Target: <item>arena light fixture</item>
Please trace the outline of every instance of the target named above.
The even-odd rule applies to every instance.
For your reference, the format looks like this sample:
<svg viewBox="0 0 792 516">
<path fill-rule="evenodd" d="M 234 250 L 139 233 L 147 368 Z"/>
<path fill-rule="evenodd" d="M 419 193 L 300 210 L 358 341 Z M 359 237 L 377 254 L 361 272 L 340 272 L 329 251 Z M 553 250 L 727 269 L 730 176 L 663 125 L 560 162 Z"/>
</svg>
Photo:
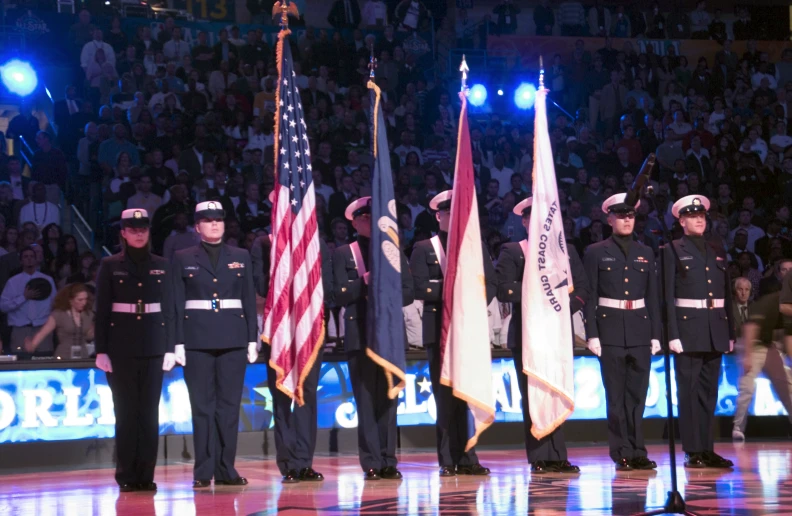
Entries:
<svg viewBox="0 0 792 516">
<path fill-rule="evenodd" d="M 483 105 L 486 101 L 488 95 L 487 90 L 485 86 L 481 84 L 475 84 L 469 89 L 468 99 L 471 105 L 478 107 Z"/>
<path fill-rule="evenodd" d="M 521 83 L 515 92 L 514 99 L 515 104 L 518 108 L 523 110 L 531 108 L 534 104 L 536 92 L 536 88 L 533 84 L 527 83 Z"/>
<path fill-rule="evenodd" d="M 34 92 L 38 84 L 37 74 L 31 65 L 27 62 L 13 59 L 0 66 L 0 77 L 4 85 L 10 92 L 23 97 L 27 96 Z"/>
</svg>

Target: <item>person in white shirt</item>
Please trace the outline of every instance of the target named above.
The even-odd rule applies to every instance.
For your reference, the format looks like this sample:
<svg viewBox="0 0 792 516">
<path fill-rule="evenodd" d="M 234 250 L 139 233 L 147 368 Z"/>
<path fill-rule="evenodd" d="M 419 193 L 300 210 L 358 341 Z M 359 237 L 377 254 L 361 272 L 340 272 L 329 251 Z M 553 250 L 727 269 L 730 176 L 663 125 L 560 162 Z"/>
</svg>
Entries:
<svg viewBox="0 0 792 516">
<path fill-rule="evenodd" d="M 26 222 L 32 222 L 38 227 L 39 231 L 49 224 L 53 223 L 60 224 L 60 209 L 54 204 L 46 201 L 46 189 L 44 183 L 35 183 L 32 188 L 32 192 L 31 201 L 24 205 L 21 209 L 19 215 L 18 222 L 20 229 Z"/>
<path fill-rule="evenodd" d="M 401 144 L 392 151 L 397 155 L 398 155 L 402 166 L 405 165 L 407 156 L 410 152 L 414 152 L 418 155 L 419 164 L 423 164 L 421 150 L 414 145 L 414 136 L 412 132 L 404 129 L 401 134 Z"/>
<path fill-rule="evenodd" d="M 363 7 L 362 14 L 362 23 L 364 27 L 384 27 L 388 25 L 387 7 L 382 0 L 367 0 Z"/>
<path fill-rule="evenodd" d="M 163 46 L 163 54 L 167 60 L 172 62 L 181 63 L 184 56 L 191 56 L 190 45 L 181 38 L 181 29 L 178 27 L 174 27 L 171 33 L 171 40 L 167 41 Z"/>
<path fill-rule="evenodd" d="M 772 75 L 767 72 L 767 63 L 760 63 L 759 68 L 751 77 L 751 84 L 753 89 L 756 90 L 760 86 L 763 79 L 767 79 L 769 88 L 775 90 L 778 86 L 776 78 Z"/>
<path fill-rule="evenodd" d="M 748 133 L 748 138 L 751 142 L 750 149 L 758 153 L 762 163 L 764 163 L 766 159 L 768 151 L 768 147 L 766 142 L 760 137 L 761 132 L 761 128 L 757 126 L 752 126 Z"/>
<path fill-rule="evenodd" d="M 498 197 L 502 198 L 505 194 L 511 190 L 511 176 L 515 173 L 512 169 L 505 166 L 503 155 L 499 153 L 495 155 L 493 165 L 490 169 L 491 179 L 497 179 L 499 184 Z"/>
<path fill-rule="evenodd" d="M 56 293 L 55 285 L 51 278 L 38 271 L 39 262 L 35 248 L 31 246 L 21 250 L 20 259 L 22 266 L 22 272 L 10 278 L 6 284 L 0 296 L 0 310 L 8 315 L 8 324 L 11 328 L 11 350 L 18 351 L 24 349 L 25 339 L 33 337 L 46 322 L 50 315 L 52 302 Z M 37 352 L 50 355 L 53 351 L 52 337 L 48 336 L 38 345 Z M 43 285 L 29 285 L 30 280 L 39 279 L 49 284 L 49 294 Z"/>
<path fill-rule="evenodd" d="M 151 192 L 152 184 L 152 178 L 148 175 L 144 174 L 137 177 L 136 183 L 137 193 L 127 200 L 127 209 L 143 209 L 149 213 L 153 213 L 162 205 L 162 201 L 161 197 Z"/>
<path fill-rule="evenodd" d="M 103 33 L 101 29 L 95 29 L 93 35 L 94 35 L 94 39 L 83 46 L 80 58 L 80 63 L 83 70 L 87 70 L 88 66 L 95 61 L 96 50 L 101 49 L 104 51 L 106 62 L 112 64 L 115 69 L 116 57 L 113 48 L 107 43 L 103 41 Z"/>
<path fill-rule="evenodd" d="M 315 193 L 322 196 L 325 200 L 325 204 L 329 206 L 330 197 L 334 192 L 333 188 L 328 185 L 323 184 L 323 179 L 322 175 L 321 170 L 317 168 L 312 170 L 312 175 Z"/>
<path fill-rule="evenodd" d="M 792 144 L 792 138 L 787 133 L 787 123 L 783 120 L 779 120 L 776 125 L 776 134 L 771 137 L 770 142 L 770 146 L 773 151 L 779 154 L 779 158 L 784 151 L 784 150 Z"/>
<path fill-rule="evenodd" d="M 426 207 L 419 203 L 419 196 L 417 188 L 411 186 L 408 190 L 408 193 L 405 200 L 405 204 L 409 209 L 411 213 L 412 220 L 415 221 L 422 212 L 426 211 Z"/>
</svg>

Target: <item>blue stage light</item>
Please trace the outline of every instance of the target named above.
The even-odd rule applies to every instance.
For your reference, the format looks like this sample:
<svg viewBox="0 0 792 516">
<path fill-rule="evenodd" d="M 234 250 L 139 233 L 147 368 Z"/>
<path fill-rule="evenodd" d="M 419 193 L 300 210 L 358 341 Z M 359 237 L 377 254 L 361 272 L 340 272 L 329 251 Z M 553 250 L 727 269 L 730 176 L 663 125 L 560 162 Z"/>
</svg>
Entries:
<svg viewBox="0 0 792 516">
<path fill-rule="evenodd" d="M 514 99 L 516 106 L 520 109 L 528 109 L 532 107 L 535 100 L 536 88 L 533 84 L 527 83 L 522 83 L 515 92 Z"/>
<path fill-rule="evenodd" d="M 474 84 L 469 91 L 468 99 L 471 105 L 477 107 L 482 106 L 486 102 L 487 96 L 487 91 L 486 87 L 481 84 Z"/>
<path fill-rule="evenodd" d="M 503 89 L 498 89 L 497 91 L 497 95 L 499 96 L 503 96 L 504 94 L 504 93 Z"/>
<path fill-rule="evenodd" d="M 0 76 L 5 87 L 11 92 L 24 97 L 29 95 L 34 92 L 38 84 L 37 74 L 29 63 L 15 59 L 13 59 L 0 67 Z"/>
</svg>

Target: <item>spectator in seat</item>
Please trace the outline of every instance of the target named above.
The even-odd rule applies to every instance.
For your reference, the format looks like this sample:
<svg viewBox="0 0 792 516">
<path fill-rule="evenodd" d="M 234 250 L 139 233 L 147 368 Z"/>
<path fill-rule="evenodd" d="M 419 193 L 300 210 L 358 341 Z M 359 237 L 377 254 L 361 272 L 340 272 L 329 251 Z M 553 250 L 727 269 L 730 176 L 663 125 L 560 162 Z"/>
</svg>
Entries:
<svg viewBox="0 0 792 516">
<path fill-rule="evenodd" d="M 32 160 L 32 179 L 40 182 L 45 185 L 47 193 L 47 200 L 52 203 L 58 205 L 61 203 L 61 194 L 65 191 L 66 181 L 68 176 L 67 161 L 66 157 L 62 151 L 53 147 L 51 137 L 46 131 L 39 131 L 36 136 L 36 141 L 38 149 L 35 153 Z"/>
<path fill-rule="evenodd" d="M 41 182 L 33 184 L 31 200 L 20 209 L 18 223 L 21 228 L 25 223 L 32 222 L 40 230 L 51 223 L 60 224 L 60 210 L 57 205 L 47 201 L 47 193 L 45 185 Z"/>
<path fill-rule="evenodd" d="M 21 250 L 19 255 L 22 268 L 22 272 L 10 278 L 4 287 L 0 299 L 0 308 L 8 317 L 8 324 L 11 328 L 11 350 L 15 353 L 22 352 L 25 348 L 25 341 L 35 336 L 48 320 L 56 291 L 54 283 L 50 277 L 39 271 L 40 262 L 37 257 L 37 253 L 33 246 L 29 246 Z M 52 339 L 48 336 L 39 340 L 36 353 L 42 355 L 50 355 L 54 352 Z M 39 286 L 30 286 L 29 281 L 39 279 L 49 284 L 49 289 Z"/>
<path fill-rule="evenodd" d="M 97 28 L 93 32 L 93 39 L 85 44 L 82 49 L 80 57 L 80 63 L 83 71 L 86 71 L 91 63 L 95 62 L 95 55 L 97 51 L 102 50 L 107 62 L 111 64 L 115 67 L 116 61 L 116 57 L 115 52 L 109 44 L 103 41 L 103 34 L 102 30 Z"/>
<path fill-rule="evenodd" d="M 163 257 L 169 260 L 172 260 L 175 252 L 184 249 L 200 244 L 200 237 L 189 224 L 188 214 L 183 212 L 177 212 L 173 218 L 173 228 L 170 234 L 165 240 L 164 245 Z"/>
<path fill-rule="evenodd" d="M 145 209 L 149 213 L 155 213 L 157 208 L 162 205 L 162 198 L 152 192 L 152 179 L 150 175 L 146 174 L 140 174 L 135 179 L 135 185 L 138 192 L 128 199 L 126 207 L 128 209 L 138 208 Z"/>
<path fill-rule="evenodd" d="M 237 208 L 237 219 L 241 226 L 242 231 L 246 233 L 257 230 L 267 228 L 270 224 L 272 206 L 261 200 L 259 193 L 259 185 L 255 183 L 248 183 L 245 189 L 245 199 L 241 202 Z"/>
<path fill-rule="evenodd" d="M 361 11 L 357 0 L 335 0 L 332 5 L 327 20 L 330 25 L 337 30 L 346 29 L 355 29 L 360 25 L 361 19 Z M 367 2 L 365 9 L 369 2 Z"/>
</svg>

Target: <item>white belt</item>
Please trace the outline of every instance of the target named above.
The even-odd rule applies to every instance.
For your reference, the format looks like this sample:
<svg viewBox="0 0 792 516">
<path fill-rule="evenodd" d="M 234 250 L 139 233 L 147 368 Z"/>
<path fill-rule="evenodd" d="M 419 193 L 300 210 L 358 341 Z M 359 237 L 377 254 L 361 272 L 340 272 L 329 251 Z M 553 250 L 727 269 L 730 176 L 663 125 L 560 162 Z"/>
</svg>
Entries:
<svg viewBox="0 0 792 516">
<path fill-rule="evenodd" d="M 645 299 L 629 300 L 619 300 L 602 297 L 598 299 L 598 305 L 604 307 L 627 310 L 635 310 L 645 308 Z"/>
<path fill-rule="evenodd" d="M 132 304 L 126 303 L 112 303 L 112 312 L 136 314 L 157 313 L 161 312 L 161 303 L 148 303 L 150 304 L 136 303 Z"/>
<path fill-rule="evenodd" d="M 683 308 L 703 309 L 714 308 L 722 308 L 725 306 L 724 299 L 675 299 L 675 306 Z"/>
<path fill-rule="evenodd" d="M 215 300 L 188 300 L 185 305 L 185 309 L 190 310 L 208 310 L 231 309 L 242 309 L 242 301 L 238 299 L 217 299 Z"/>
</svg>

